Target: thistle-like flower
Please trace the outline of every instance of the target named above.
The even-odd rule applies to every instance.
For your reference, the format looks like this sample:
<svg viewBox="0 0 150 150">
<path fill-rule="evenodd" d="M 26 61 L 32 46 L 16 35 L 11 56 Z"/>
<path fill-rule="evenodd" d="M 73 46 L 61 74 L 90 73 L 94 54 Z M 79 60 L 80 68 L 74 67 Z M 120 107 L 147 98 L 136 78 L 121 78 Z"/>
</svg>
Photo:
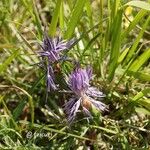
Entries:
<svg viewBox="0 0 150 150">
<path fill-rule="evenodd" d="M 71 98 L 64 106 L 64 111 L 65 109 L 67 116 L 68 114 L 68 122 L 70 123 L 74 120 L 77 113 L 80 107 L 81 107 L 84 113 L 90 117 L 92 117 L 91 113 L 90 112 L 90 107 L 91 109 L 93 105 L 94 106 L 100 111 L 105 111 L 107 106 L 103 103 L 94 99 L 95 98 L 101 98 L 105 97 L 105 95 L 97 89 L 94 87 L 90 87 L 90 85 L 89 83 L 92 76 L 92 69 L 89 67 L 88 67 L 85 69 L 83 69 L 79 67 L 77 67 L 71 74 L 68 81 L 70 89 L 74 92 L 76 96 L 75 98 Z"/>
<path fill-rule="evenodd" d="M 62 51 L 70 49 L 73 45 L 74 44 L 74 40 L 72 39 L 68 41 L 63 40 L 59 37 L 53 37 L 55 38 L 48 37 L 46 34 L 45 36 L 42 47 L 42 51 L 39 52 L 39 54 L 42 58 L 42 63 L 46 65 L 46 71 L 47 79 L 46 77 L 47 83 L 46 81 L 47 85 L 47 91 L 56 90 L 57 88 L 57 86 L 54 81 L 55 79 L 54 72 L 52 66 L 53 63 L 57 62 L 62 59 L 63 59 L 63 56 L 61 54 Z"/>
<path fill-rule="evenodd" d="M 41 56 L 45 56 L 47 57 L 49 62 L 52 63 L 59 61 L 62 57 L 61 58 L 61 53 L 59 52 L 70 49 L 73 45 L 74 43 L 74 39 L 69 40 L 69 41 L 64 40 L 63 41 L 61 37 L 56 37 L 52 38 L 47 36 L 46 34 L 43 42 L 43 46 L 42 47 L 43 51 L 41 52 L 40 53 Z"/>
</svg>

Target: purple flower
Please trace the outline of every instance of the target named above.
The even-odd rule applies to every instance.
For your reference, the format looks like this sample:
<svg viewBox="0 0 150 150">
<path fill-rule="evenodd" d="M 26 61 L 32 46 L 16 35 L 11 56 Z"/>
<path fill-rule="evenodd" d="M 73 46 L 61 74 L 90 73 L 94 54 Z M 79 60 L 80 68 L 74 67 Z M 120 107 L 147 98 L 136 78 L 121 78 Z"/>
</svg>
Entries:
<svg viewBox="0 0 150 150">
<path fill-rule="evenodd" d="M 63 59 L 63 55 L 62 57 L 61 54 L 62 51 L 70 49 L 73 45 L 74 44 L 74 40 L 73 39 L 69 41 L 63 40 L 59 37 L 55 37 L 53 38 L 49 37 L 46 35 L 45 35 L 42 47 L 42 51 L 39 52 L 39 54 L 42 58 L 42 59 L 41 63 L 45 65 L 46 65 L 47 79 L 47 91 L 56 90 L 57 88 L 57 87 L 54 81 L 55 80 L 54 73 L 52 66 L 53 63 L 57 62 L 62 59 Z"/>
<path fill-rule="evenodd" d="M 107 110 L 107 106 L 103 103 L 99 101 L 94 100 L 94 98 L 101 98 L 105 97 L 105 95 L 97 89 L 94 87 L 90 87 L 90 85 L 89 83 L 92 76 L 92 69 L 89 67 L 88 67 L 85 69 L 83 69 L 79 67 L 77 67 L 71 74 L 69 78 L 69 86 L 71 90 L 75 93 L 76 97 L 77 98 L 71 98 L 64 106 L 64 111 L 65 109 L 67 116 L 68 114 L 68 122 L 70 123 L 74 120 L 77 113 L 79 109 L 79 107 L 81 107 L 83 111 L 87 116 L 92 117 L 92 116 L 89 110 L 94 106 L 100 111 L 102 111 Z"/>
<path fill-rule="evenodd" d="M 43 57 L 45 56 L 47 57 L 49 62 L 52 63 L 56 62 L 61 59 L 60 52 L 66 50 L 70 49 L 73 45 L 74 43 L 74 39 L 68 40 L 70 41 L 62 40 L 61 37 L 56 37 L 52 38 L 47 36 L 46 34 L 44 39 L 42 48 L 43 50 L 44 51 L 38 53 Z"/>
</svg>

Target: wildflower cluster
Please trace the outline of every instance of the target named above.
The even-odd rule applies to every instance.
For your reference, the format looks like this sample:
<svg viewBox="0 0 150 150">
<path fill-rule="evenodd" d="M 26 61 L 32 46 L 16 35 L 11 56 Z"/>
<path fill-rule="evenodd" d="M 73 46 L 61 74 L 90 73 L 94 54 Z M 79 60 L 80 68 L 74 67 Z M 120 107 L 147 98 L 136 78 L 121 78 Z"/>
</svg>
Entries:
<svg viewBox="0 0 150 150">
<path fill-rule="evenodd" d="M 92 117 L 90 110 L 94 106 L 97 110 L 102 111 L 106 110 L 107 106 L 103 103 L 94 99 L 97 98 L 101 99 L 106 96 L 96 88 L 90 86 L 90 81 L 92 77 L 92 69 L 89 65 L 84 69 L 80 67 L 79 62 L 75 67 L 75 68 L 70 75 L 68 75 L 66 82 L 68 86 L 74 95 L 69 100 L 65 105 L 64 103 L 64 109 L 67 115 L 68 115 L 68 119 L 67 119 L 69 123 L 72 123 L 74 120 L 78 111 L 82 110 L 87 116 Z M 59 37 L 57 37 L 51 38 L 46 35 L 43 42 L 42 49 L 39 53 L 42 58 L 41 64 L 45 64 L 46 72 L 46 78 L 47 92 L 59 90 L 59 85 L 56 84 L 55 79 L 55 74 L 53 68 L 53 64 L 58 62 L 64 58 L 62 52 L 66 50 L 68 50 L 74 45 L 75 41 L 75 40 L 72 39 L 68 41 L 63 40 Z"/>
</svg>

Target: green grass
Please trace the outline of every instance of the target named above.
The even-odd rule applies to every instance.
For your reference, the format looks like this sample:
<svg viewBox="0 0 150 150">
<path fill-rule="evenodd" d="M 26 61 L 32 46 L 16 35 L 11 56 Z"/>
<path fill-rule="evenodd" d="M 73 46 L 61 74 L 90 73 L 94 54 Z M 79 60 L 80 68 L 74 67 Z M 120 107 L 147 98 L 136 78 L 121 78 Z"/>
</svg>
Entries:
<svg viewBox="0 0 150 150">
<path fill-rule="evenodd" d="M 44 1 L 34 0 L 1 0 L 0 3 L 0 149 L 56 149 L 60 150 L 77 149 L 102 149 L 106 150 L 111 149 L 126 150 L 139 149 L 148 150 L 150 147 L 150 90 L 150 66 L 149 62 L 150 58 L 150 43 L 149 39 L 150 35 L 150 1 L 138 1 L 102 0 L 98 1 L 82 0 L 54 0 Z M 63 104 L 68 100 L 69 94 L 61 93 L 49 93 L 47 105 L 45 102 L 46 92 L 44 71 L 35 64 L 39 62 L 37 53 L 40 49 L 39 44 L 42 43 L 44 32 L 46 32 L 51 36 L 55 36 L 59 33 L 63 38 L 68 39 L 75 37 L 77 41 L 76 45 L 67 53 L 68 56 L 79 61 L 83 66 L 90 65 L 93 67 L 94 77 L 91 84 L 95 86 L 105 93 L 107 97 L 102 101 L 109 106 L 108 112 L 101 113 L 95 113 L 93 119 L 88 121 L 82 116 L 78 116 L 74 123 L 70 127 L 67 123 L 66 116 L 63 110 Z M 72 69 L 73 65 L 68 62 L 60 63 L 63 74 L 68 74 Z M 33 136 L 27 137 L 30 130 Z M 60 82 L 64 82 L 59 78 Z"/>
</svg>

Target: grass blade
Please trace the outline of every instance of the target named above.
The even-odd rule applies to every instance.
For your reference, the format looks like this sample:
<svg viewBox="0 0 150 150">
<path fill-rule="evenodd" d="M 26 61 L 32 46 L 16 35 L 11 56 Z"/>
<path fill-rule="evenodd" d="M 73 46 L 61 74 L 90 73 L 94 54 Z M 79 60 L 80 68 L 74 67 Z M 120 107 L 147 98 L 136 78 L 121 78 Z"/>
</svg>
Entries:
<svg viewBox="0 0 150 150">
<path fill-rule="evenodd" d="M 0 96 L 0 104 L 2 104 L 6 111 L 6 113 L 10 116 L 10 120 L 11 119 L 14 126 L 16 130 L 19 130 L 19 128 L 17 124 L 13 118 L 13 117 L 6 104 L 3 99 L 4 97 L 5 96 Z"/>
<path fill-rule="evenodd" d="M 121 54 L 119 57 L 118 62 L 119 65 L 125 58 L 129 50 L 129 48 L 126 48 Z"/>
<path fill-rule="evenodd" d="M 68 22 L 67 27 L 67 31 L 65 35 L 65 38 L 69 39 L 69 37 L 70 39 L 72 35 L 76 26 L 77 26 L 79 19 L 82 14 L 84 5 L 86 1 L 87 0 L 81 0 L 83 1 L 77 0 L 75 6 L 71 15 L 70 21 Z"/>
<path fill-rule="evenodd" d="M 141 101 L 140 99 L 138 103 L 146 108 L 148 108 L 146 109 L 150 111 L 150 99 L 142 99 Z"/>
<path fill-rule="evenodd" d="M 119 10 L 115 19 L 114 20 L 113 27 L 114 27 L 112 31 L 111 49 L 110 59 L 109 64 L 109 73 L 108 80 L 111 81 L 113 79 L 117 64 L 119 55 L 120 47 L 121 40 L 120 42 L 121 31 L 122 15 L 122 10 Z"/>
<path fill-rule="evenodd" d="M 126 58 L 125 63 L 129 61 L 132 57 L 134 54 L 134 53 L 136 50 L 141 38 L 142 38 L 143 35 L 145 30 L 146 30 L 147 27 L 150 21 L 150 15 L 144 24 L 143 27 L 137 37 L 133 45 L 129 51 L 129 52 Z"/>
<path fill-rule="evenodd" d="M 61 7 L 62 0 L 57 0 L 56 8 L 55 9 L 52 19 L 49 29 L 49 32 L 50 36 L 54 36 L 54 35 L 56 31 L 57 24 L 58 20 Z"/>
<path fill-rule="evenodd" d="M 138 71 L 143 64 L 150 58 L 150 49 L 146 50 L 145 51 L 145 52 L 134 61 L 130 67 L 129 70 L 134 72 Z"/>
<path fill-rule="evenodd" d="M 150 117 L 150 111 L 147 110 L 147 109 L 140 107 L 136 107 L 135 110 L 137 113 L 142 114 L 149 115 Z"/>
<path fill-rule="evenodd" d="M 18 50 L 14 51 L 13 52 L 0 66 L 0 73 L 1 73 L 6 70 L 9 64 L 19 55 L 20 51 Z"/>
<path fill-rule="evenodd" d="M 146 88 L 148 89 L 145 89 L 141 91 L 138 93 L 137 94 L 133 99 L 132 97 L 132 101 L 137 101 L 143 97 L 144 96 L 148 95 L 150 92 L 150 88 Z"/>
<path fill-rule="evenodd" d="M 41 21 L 40 20 L 40 16 L 38 11 L 36 7 L 35 0 L 32 0 L 32 6 L 33 10 L 32 10 L 34 15 L 35 21 L 36 26 L 37 24 L 38 31 L 37 29 L 39 36 L 40 40 L 41 39 L 43 34 Z"/>
<path fill-rule="evenodd" d="M 136 72 L 129 70 L 128 69 L 127 75 L 132 76 L 133 76 L 138 79 L 144 81 L 149 81 L 150 83 L 150 75 L 147 73 L 145 73 L 138 71 L 139 72 L 135 71 Z"/>
<path fill-rule="evenodd" d="M 123 32 L 121 36 L 121 40 L 122 40 L 128 35 L 130 31 L 134 29 L 138 23 L 147 13 L 147 11 L 146 10 L 143 10 L 139 11 L 139 13 L 135 16 L 134 20 L 130 23 L 129 27 Z"/>
<path fill-rule="evenodd" d="M 64 28 L 64 9 L 63 0 L 60 7 L 59 15 L 59 19 L 60 29 L 63 30 Z"/>
</svg>

